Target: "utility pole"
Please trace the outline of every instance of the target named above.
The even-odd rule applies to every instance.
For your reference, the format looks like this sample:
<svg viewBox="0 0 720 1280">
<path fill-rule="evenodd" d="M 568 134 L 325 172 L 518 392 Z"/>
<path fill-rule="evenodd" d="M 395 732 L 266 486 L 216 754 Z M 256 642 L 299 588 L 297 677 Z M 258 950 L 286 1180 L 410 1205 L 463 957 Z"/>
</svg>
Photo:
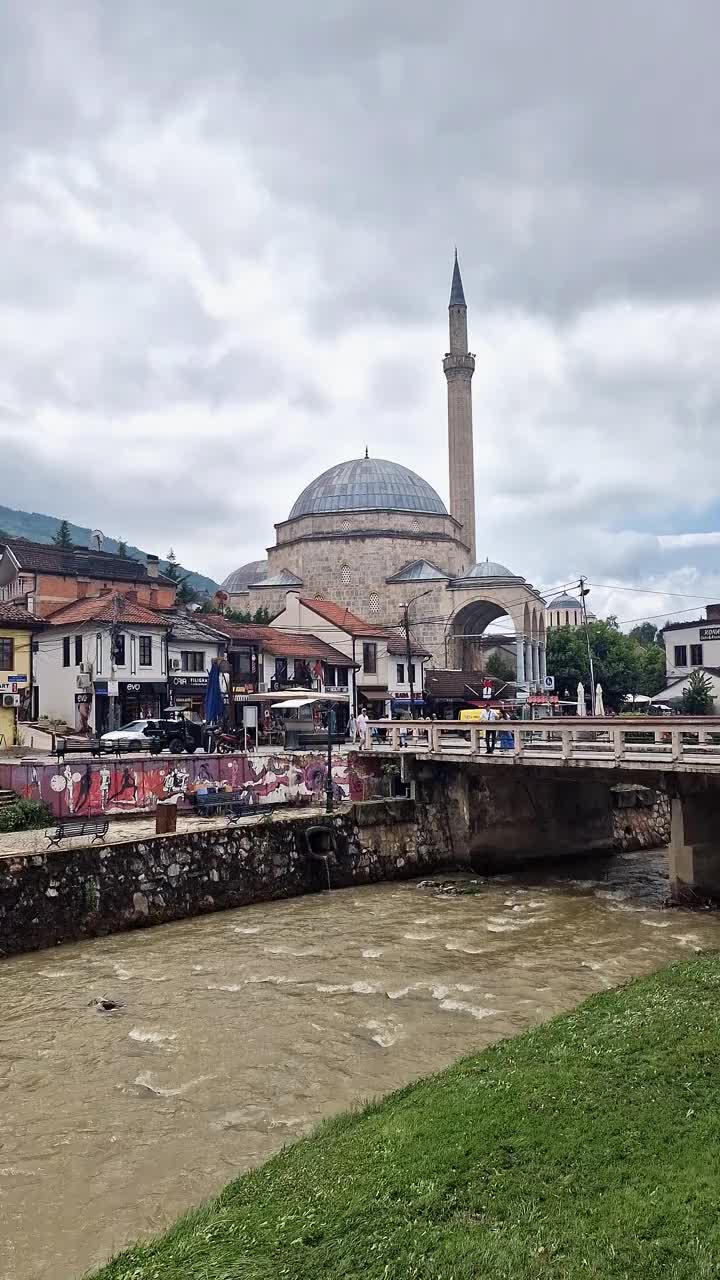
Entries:
<svg viewBox="0 0 720 1280">
<path fill-rule="evenodd" d="M 424 596 L 430 594 L 430 589 L 418 594 L 408 602 L 399 604 L 402 611 L 402 619 L 405 635 L 407 668 L 410 698 L 411 718 L 417 719 L 414 699 L 414 685 L 411 638 L 410 633 L 409 612 L 411 605 Z"/>
<path fill-rule="evenodd" d="M 595 683 L 594 668 L 591 644 L 590 639 L 586 603 L 586 597 L 589 593 L 589 588 L 585 587 L 586 579 L 582 575 L 579 582 L 579 592 L 582 606 L 583 618 L 587 649 L 590 674 L 591 690 L 591 714 L 595 714 Z"/>
</svg>

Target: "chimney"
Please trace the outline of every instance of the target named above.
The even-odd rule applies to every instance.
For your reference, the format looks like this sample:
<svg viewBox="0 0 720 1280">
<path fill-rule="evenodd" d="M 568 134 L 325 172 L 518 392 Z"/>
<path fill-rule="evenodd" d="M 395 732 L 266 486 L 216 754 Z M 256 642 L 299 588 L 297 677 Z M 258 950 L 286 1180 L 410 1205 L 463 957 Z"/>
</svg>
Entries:
<svg viewBox="0 0 720 1280">
<path fill-rule="evenodd" d="M 147 576 L 150 578 L 157 579 L 159 575 L 159 559 L 158 555 L 148 554 L 146 556 L 146 562 Z"/>
</svg>

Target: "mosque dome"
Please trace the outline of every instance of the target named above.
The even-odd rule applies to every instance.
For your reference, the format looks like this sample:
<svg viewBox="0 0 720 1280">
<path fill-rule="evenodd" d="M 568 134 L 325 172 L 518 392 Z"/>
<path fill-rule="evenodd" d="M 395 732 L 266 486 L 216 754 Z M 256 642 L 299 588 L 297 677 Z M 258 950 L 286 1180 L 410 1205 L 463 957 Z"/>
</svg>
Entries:
<svg viewBox="0 0 720 1280">
<path fill-rule="evenodd" d="M 221 589 L 231 595 L 247 591 L 250 585 L 258 582 L 265 578 L 268 568 L 267 558 L 247 563 L 229 574 L 221 585 Z"/>
<path fill-rule="evenodd" d="M 419 476 L 402 465 L 383 459 L 365 457 L 340 463 L 321 474 L 304 489 L 291 510 L 289 519 L 315 514 L 368 510 L 407 511 L 438 515 L 447 515 L 446 507 L 432 486 Z"/>
<path fill-rule="evenodd" d="M 560 594 L 549 602 L 548 609 L 574 609 L 581 610 L 582 606 L 581 601 L 573 596 L 568 594 Z"/>
<path fill-rule="evenodd" d="M 501 563 L 487 559 L 474 565 L 463 577 L 469 578 L 518 578 L 518 576 Z"/>
</svg>

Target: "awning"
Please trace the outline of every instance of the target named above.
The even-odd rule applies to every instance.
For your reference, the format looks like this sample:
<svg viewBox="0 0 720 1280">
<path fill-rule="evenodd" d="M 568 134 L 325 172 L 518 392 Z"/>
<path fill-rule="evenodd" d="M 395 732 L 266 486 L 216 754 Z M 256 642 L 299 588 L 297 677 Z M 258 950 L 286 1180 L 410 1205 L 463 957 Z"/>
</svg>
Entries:
<svg viewBox="0 0 720 1280">
<path fill-rule="evenodd" d="M 357 693 L 369 701 L 373 701 L 386 702 L 390 697 L 388 690 L 368 690 L 359 688 Z"/>
<path fill-rule="evenodd" d="M 317 701 L 314 697 L 302 699 L 289 699 L 271 704 L 273 709 L 289 709 L 305 707 L 311 705 Z"/>
</svg>

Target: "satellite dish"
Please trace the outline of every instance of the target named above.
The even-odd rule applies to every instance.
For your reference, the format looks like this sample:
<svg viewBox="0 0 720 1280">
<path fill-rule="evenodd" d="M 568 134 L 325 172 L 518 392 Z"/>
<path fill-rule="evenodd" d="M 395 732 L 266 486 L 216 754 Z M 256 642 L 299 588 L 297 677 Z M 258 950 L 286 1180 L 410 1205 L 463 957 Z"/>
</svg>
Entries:
<svg viewBox="0 0 720 1280">
<path fill-rule="evenodd" d="M 105 539 L 103 532 L 99 528 L 92 531 L 90 538 L 90 543 L 91 549 L 101 550 Z"/>
</svg>

